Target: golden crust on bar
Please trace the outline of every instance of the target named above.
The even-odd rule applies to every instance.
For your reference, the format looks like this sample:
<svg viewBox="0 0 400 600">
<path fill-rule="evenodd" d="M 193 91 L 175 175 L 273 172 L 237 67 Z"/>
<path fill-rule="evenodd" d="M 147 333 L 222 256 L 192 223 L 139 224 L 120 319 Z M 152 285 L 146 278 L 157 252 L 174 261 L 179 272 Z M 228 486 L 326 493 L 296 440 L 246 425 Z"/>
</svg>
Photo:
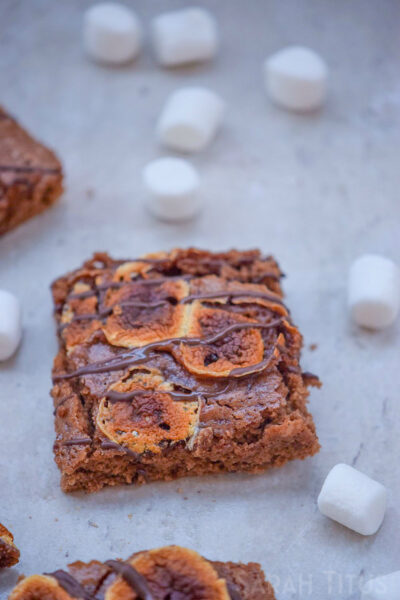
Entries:
<svg viewBox="0 0 400 600">
<path fill-rule="evenodd" d="M 181 362 L 189 372 L 197 375 L 211 377 L 226 377 L 236 368 L 246 367 L 256 364 L 262 360 L 264 349 L 263 340 L 259 330 L 246 328 L 234 331 L 213 343 L 206 344 L 192 345 L 182 342 L 174 352 L 176 359 Z M 187 338 L 208 338 L 233 325 L 250 323 L 253 321 L 241 315 L 214 308 L 206 308 L 198 301 L 194 301 L 191 306 L 186 333 Z"/>
<path fill-rule="evenodd" d="M 176 401 L 167 393 L 173 390 L 173 385 L 169 382 L 165 381 L 158 370 L 145 367 L 134 367 L 120 380 L 111 387 L 111 391 L 123 393 L 129 393 L 142 390 L 147 393 L 135 395 L 131 401 L 112 402 L 104 397 L 101 401 L 97 417 L 97 426 L 108 439 L 121 446 L 139 454 L 146 452 L 160 453 L 165 444 L 175 444 L 179 442 L 189 442 L 195 433 L 199 415 L 199 400 Z"/>
<path fill-rule="evenodd" d="M 103 331 L 109 343 L 113 345 L 128 348 L 140 347 L 152 343 L 184 335 L 185 325 L 185 319 L 188 309 L 184 304 L 177 303 L 188 294 L 189 288 L 187 283 L 183 280 L 178 281 L 168 281 L 156 287 L 150 286 L 141 286 L 135 283 L 129 283 L 117 290 L 111 289 L 107 292 L 105 305 L 112 307 L 113 312 L 107 319 L 106 323 L 103 327 Z M 150 307 L 136 306 L 140 303 L 148 303 Z M 160 306 L 151 307 L 152 304 L 156 305 L 159 301 Z"/>
<path fill-rule="evenodd" d="M 225 580 L 219 577 L 212 565 L 195 551 L 177 546 L 170 546 L 139 553 L 129 560 L 129 564 L 145 577 L 151 587 L 152 581 L 155 589 L 161 588 L 164 581 L 172 581 L 176 597 L 191 598 L 213 600 L 230 600 Z M 120 577 L 107 590 L 104 600 L 134 600 L 136 596 L 132 591 L 129 585 Z"/>
<path fill-rule="evenodd" d="M 33 575 L 22 580 L 12 592 L 8 600 L 70 600 L 73 598 L 58 584 L 57 580 L 50 576 L 40 575 Z"/>
</svg>

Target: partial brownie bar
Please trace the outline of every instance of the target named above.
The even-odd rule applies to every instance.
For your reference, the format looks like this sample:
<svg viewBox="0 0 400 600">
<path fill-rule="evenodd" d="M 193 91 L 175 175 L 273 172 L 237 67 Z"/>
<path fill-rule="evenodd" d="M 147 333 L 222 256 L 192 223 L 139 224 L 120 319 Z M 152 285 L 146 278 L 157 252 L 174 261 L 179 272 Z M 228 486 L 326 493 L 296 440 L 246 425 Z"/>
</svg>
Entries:
<svg viewBox="0 0 400 600">
<path fill-rule="evenodd" d="M 0 522 L 0 569 L 10 567 L 18 563 L 20 555 L 19 551 L 15 545 L 13 536 L 9 530 L 4 526 Z"/>
<path fill-rule="evenodd" d="M 62 192 L 62 166 L 54 153 L 29 135 L 11 116 L 0 107 L 0 235 L 12 229 L 24 221 L 41 212 L 53 204 Z"/>
<path fill-rule="evenodd" d="M 176 249 L 169 253 L 160 253 L 130 260 L 114 260 L 106 254 L 97 254 L 79 269 L 57 280 L 52 286 L 60 347 L 53 369 L 56 440 L 54 448 L 56 461 L 62 473 L 63 491 L 80 490 L 95 491 L 106 485 L 138 483 L 226 471 L 260 472 L 268 467 L 281 465 L 289 460 L 313 455 L 319 448 L 313 421 L 306 408 L 307 385 L 319 385 L 318 378 L 301 372 L 299 361 L 302 338 L 282 300 L 280 268 L 272 257 L 264 257 L 257 251 L 215 253 L 194 249 Z"/>
<path fill-rule="evenodd" d="M 9 600 L 66 600 L 78 598 L 86 600 L 162 600 L 175 598 L 181 600 L 275 600 L 273 587 L 265 580 L 264 574 L 259 564 L 255 563 L 244 564 L 240 563 L 209 561 L 193 551 L 179 546 L 169 546 L 152 550 L 135 553 L 126 562 L 111 560 L 104 563 L 93 561 L 89 563 L 77 562 L 70 564 L 67 571 L 60 570 L 42 575 L 35 575 L 22 580 L 11 593 Z"/>
</svg>

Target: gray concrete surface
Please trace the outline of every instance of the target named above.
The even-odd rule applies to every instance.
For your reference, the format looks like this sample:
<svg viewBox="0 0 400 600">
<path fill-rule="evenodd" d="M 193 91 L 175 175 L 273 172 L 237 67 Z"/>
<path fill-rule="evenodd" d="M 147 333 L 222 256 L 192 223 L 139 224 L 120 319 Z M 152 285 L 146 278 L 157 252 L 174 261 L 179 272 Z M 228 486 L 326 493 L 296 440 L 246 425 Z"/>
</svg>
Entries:
<svg viewBox="0 0 400 600">
<path fill-rule="evenodd" d="M 400 262 L 399 77 L 399 3 L 394 0 L 373 1 L 199 1 L 217 13 L 222 37 L 221 51 L 215 63 L 172 71 L 159 70 L 147 46 L 136 63 L 121 69 L 105 69 L 86 60 L 81 48 L 81 19 L 87 0 L 2 0 L 0 7 L 0 99 L 31 131 L 58 150 L 67 172 L 66 193 L 58 206 L 0 239 L 0 285 L 21 297 L 24 311 L 24 341 L 16 357 L 0 365 L 0 520 L 10 526 L 23 553 L 19 567 L 0 575 L 0 596 L 4 599 L 18 575 L 60 568 L 69 560 L 126 556 L 137 549 L 172 543 L 187 545 L 211 558 L 260 561 L 276 587 L 279 600 L 314 598 L 358 599 L 358 581 L 400 568 L 399 325 L 380 333 L 361 332 L 349 322 L 346 307 L 346 277 L 350 262 L 363 251 L 380 252 Z M 305 336 L 304 367 L 321 375 L 325 387 L 312 393 L 310 404 L 323 448 L 317 457 L 257 476 L 224 476 L 199 478 L 135 488 L 110 489 L 92 496 L 62 494 L 52 457 L 53 419 L 49 395 L 51 362 L 56 350 L 49 285 L 54 277 L 78 265 L 96 249 L 105 249 L 117 257 L 186 244 L 215 248 L 258 246 L 276 255 L 288 276 L 285 282 L 288 303 Z M 140 172 L 147 161 L 165 153 L 156 144 L 154 124 L 167 94 L 178 86 L 194 83 L 208 85 L 226 98 L 228 109 L 224 128 L 210 149 L 192 159 L 202 175 L 205 208 L 198 221 L 178 226 L 155 222 L 145 211 Z M 322 112 L 311 116 L 291 115 L 271 105 L 264 94 L 260 67 L 265 56 L 289 43 L 307 43 L 325 57 L 331 68 L 329 101 Z M 352 464 L 389 487 L 390 497 L 385 522 L 376 536 L 364 538 L 324 518 L 317 511 L 316 498 L 327 471 L 340 460 Z M 185 5 L 184 1 L 130 1 L 145 23 L 162 9 Z"/>
</svg>

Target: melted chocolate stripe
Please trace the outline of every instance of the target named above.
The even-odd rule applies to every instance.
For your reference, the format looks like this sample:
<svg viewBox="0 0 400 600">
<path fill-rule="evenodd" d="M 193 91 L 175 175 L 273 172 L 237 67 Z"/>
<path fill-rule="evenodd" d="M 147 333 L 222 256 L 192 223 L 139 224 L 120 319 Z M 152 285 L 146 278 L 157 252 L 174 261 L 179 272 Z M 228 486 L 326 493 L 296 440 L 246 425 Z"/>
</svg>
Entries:
<svg viewBox="0 0 400 600">
<path fill-rule="evenodd" d="M 47 174 L 61 174 L 61 168 L 48 168 L 36 166 L 32 166 L 26 165 L 28 166 L 2 165 L 0 163 L 0 171 L 12 171 L 24 173 L 35 173 L 35 172 Z"/>
<path fill-rule="evenodd" d="M 136 283 L 142 285 L 146 286 L 159 285 L 170 281 L 183 280 L 189 280 L 193 278 L 192 276 L 188 275 L 181 275 L 183 276 L 164 277 L 160 278 L 146 279 L 141 279 L 139 278 L 128 281 L 112 282 L 95 285 L 95 288 L 84 292 L 67 294 L 67 298 L 75 298 L 73 299 L 86 298 L 95 295 L 100 291 L 106 291 L 109 289 L 118 289 L 128 284 Z"/>
<path fill-rule="evenodd" d="M 228 593 L 231 599 L 232 600 L 243 600 L 241 594 L 237 591 L 237 587 L 227 582 L 226 585 Z"/>
<path fill-rule="evenodd" d="M 89 445 L 93 442 L 91 438 L 71 438 L 73 439 L 66 440 L 61 442 L 56 440 L 53 446 L 53 450 L 61 445 L 64 446 Z"/>
<path fill-rule="evenodd" d="M 282 323 L 281 319 L 277 319 L 266 324 L 260 323 L 237 323 L 228 327 L 220 332 L 214 335 L 207 338 L 182 338 L 183 342 L 189 345 L 199 345 L 197 344 L 206 345 L 211 344 L 223 338 L 231 332 L 243 329 L 269 329 L 278 326 Z"/>
<path fill-rule="evenodd" d="M 152 358 L 151 352 L 161 351 L 166 351 L 170 350 L 172 345 L 179 343 L 190 345 L 207 345 L 212 344 L 222 339 L 228 334 L 241 329 L 269 329 L 278 326 L 282 323 L 281 319 L 277 319 L 267 324 L 255 323 L 237 323 L 226 328 L 214 335 L 206 338 L 171 338 L 157 342 L 150 343 L 139 348 L 135 348 L 133 352 L 121 354 L 121 355 L 111 359 L 83 367 L 69 373 L 57 375 L 53 378 L 53 382 L 69 379 L 77 376 L 116 371 L 132 365 L 141 363 Z"/>
<path fill-rule="evenodd" d="M 83 586 L 71 575 L 67 572 L 62 570 L 58 570 L 51 573 L 44 573 L 44 575 L 52 577 L 57 580 L 58 584 L 71 596 L 77 599 L 82 600 L 95 600 L 95 598 L 85 590 Z"/>
<path fill-rule="evenodd" d="M 126 447 L 111 441 L 112 440 L 103 440 L 100 445 L 102 449 L 107 450 L 117 450 L 125 452 L 125 453 L 134 458 L 140 462 L 141 458 L 141 455 L 133 451 Z"/>
<path fill-rule="evenodd" d="M 160 307 L 169 303 L 166 299 L 154 302 L 139 302 L 132 301 L 122 302 L 112 307 L 101 310 L 97 313 L 74 315 L 70 321 L 62 323 L 57 330 L 62 331 L 72 323 L 78 321 L 103 319 L 112 314 L 114 307 L 134 307 L 151 309 Z M 260 292 L 250 291 L 247 292 L 235 291 L 230 292 L 219 292 L 207 294 L 192 294 L 180 300 L 178 304 L 186 304 L 195 300 L 202 300 L 224 298 L 226 297 L 229 300 L 236 297 L 248 297 L 264 299 L 283 306 L 282 300 L 273 295 Z M 89 297 L 93 294 L 90 292 Z"/>
<path fill-rule="evenodd" d="M 80 444 L 85 444 L 83 445 L 91 444 L 92 441 L 91 438 L 83 438 L 79 439 L 75 439 L 67 440 L 64 442 L 64 445 L 70 446 Z"/>
<path fill-rule="evenodd" d="M 155 302 L 139 302 L 132 301 L 122 302 L 112 307 L 102 309 L 97 313 L 78 314 L 73 316 L 70 321 L 60 324 L 57 331 L 62 331 L 72 323 L 77 321 L 94 320 L 101 320 L 112 314 L 113 310 L 116 306 L 121 307 L 129 307 L 148 308 L 150 309 L 157 308 L 166 304 L 168 304 L 168 300 L 162 300 Z"/>
<path fill-rule="evenodd" d="M 201 390 L 197 391 L 192 390 L 188 393 L 180 393 L 171 391 L 157 390 L 137 390 L 125 393 L 111 390 L 106 393 L 106 399 L 112 403 L 123 402 L 129 402 L 136 396 L 156 391 L 170 395 L 176 400 L 186 401 L 192 398 L 208 398 L 220 396 L 230 391 L 233 387 L 232 382 L 229 382 L 223 389 L 217 392 L 206 392 Z M 137 459 L 140 460 L 140 454 L 134 452 L 126 447 L 111 441 L 112 440 L 103 440 L 100 444 L 101 448 L 105 450 L 110 449 L 120 450 Z M 60 445 L 64 446 L 85 445 L 91 443 L 92 440 L 85 438 L 75 438 L 62 442 L 55 442 L 54 447 L 55 448 Z"/>
<path fill-rule="evenodd" d="M 134 397 L 148 393 L 159 393 L 166 394 L 177 400 L 184 401 L 189 400 L 192 398 L 197 398 L 200 396 L 204 398 L 216 397 L 224 394 L 230 390 L 232 386 L 230 382 L 223 389 L 217 392 L 212 392 L 201 390 L 191 390 L 187 393 L 183 393 L 158 389 L 145 389 L 135 390 L 131 392 L 120 392 L 113 390 L 107 391 L 105 398 L 112 403 L 123 402 L 130 402 Z"/>
<path fill-rule="evenodd" d="M 139 598 L 141 600 L 155 600 L 155 599 L 148 585 L 146 578 L 133 567 L 131 565 L 113 560 L 109 560 L 104 563 L 123 578 L 125 582 L 129 585 Z"/>
<path fill-rule="evenodd" d="M 223 298 L 227 298 L 229 299 L 237 297 L 241 297 L 245 298 L 248 297 L 264 299 L 283 305 L 283 301 L 279 297 L 272 294 L 261 292 L 253 291 L 255 290 L 243 291 L 236 290 L 234 291 L 222 291 L 213 293 L 197 294 L 193 294 L 184 298 L 179 302 L 184 304 L 191 302 L 194 300 L 202 300 Z"/>
<path fill-rule="evenodd" d="M 120 575 L 136 594 L 140 600 L 155 600 L 145 577 L 132 566 L 130 564 L 113 560 L 107 560 L 104 564 L 108 566 L 111 570 Z M 44 573 L 45 576 L 52 577 L 56 580 L 59 585 L 63 589 L 71 596 L 80 600 L 95 600 L 95 596 L 91 594 L 80 584 L 78 580 L 69 573 L 63 570 L 58 570 L 51 573 Z M 237 590 L 236 586 L 226 582 L 227 590 L 231 600 L 242 600 L 241 596 Z"/>
</svg>

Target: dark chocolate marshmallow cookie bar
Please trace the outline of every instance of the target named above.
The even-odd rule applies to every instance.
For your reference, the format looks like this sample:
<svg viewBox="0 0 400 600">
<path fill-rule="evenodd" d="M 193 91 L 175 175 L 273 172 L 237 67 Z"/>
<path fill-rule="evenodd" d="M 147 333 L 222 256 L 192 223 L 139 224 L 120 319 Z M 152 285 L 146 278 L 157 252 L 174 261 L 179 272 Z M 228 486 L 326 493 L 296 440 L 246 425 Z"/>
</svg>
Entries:
<svg viewBox="0 0 400 600">
<path fill-rule="evenodd" d="M 11 593 L 8 600 L 70 600 L 74 599 L 91 600 L 163 600 L 175 598 L 181 600 L 275 600 L 273 587 L 266 581 L 261 567 L 256 563 L 244 564 L 240 563 L 208 561 L 195 552 L 178 546 L 169 546 L 148 551 L 138 552 L 124 562 L 111 560 L 104 563 L 93 561 L 89 563 L 77 562 L 69 565 L 68 571 L 60 570 L 42 575 L 35 575 L 22 580 Z"/>
<path fill-rule="evenodd" d="M 84 490 L 91 492 L 108 485 L 137 483 L 193 475 L 231 471 L 259 472 L 268 467 L 281 465 L 289 460 L 313 455 L 319 448 L 313 421 L 306 407 L 307 385 L 318 384 L 317 377 L 302 373 L 299 363 L 302 338 L 282 300 L 279 268 L 273 257 L 263 257 L 258 250 L 215 253 L 194 249 L 177 249 L 167 253 L 160 253 L 130 260 L 115 260 L 104 254 L 97 254 L 77 270 L 55 281 L 52 287 L 60 348 L 54 363 L 52 396 L 54 400 L 56 436 L 54 448 L 56 461 L 61 471 L 63 491 Z"/>
<path fill-rule="evenodd" d="M 52 205 L 62 192 L 62 172 L 61 165 L 54 153 L 29 135 L 11 116 L 0 107 L 0 235 L 8 231 Z"/>
<path fill-rule="evenodd" d="M 15 545 L 13 536 L 10 531 L 0 523 L 0 569 L 10 567 L 18 563 L 20 555 L 19 551 Z"/>
</svg>

